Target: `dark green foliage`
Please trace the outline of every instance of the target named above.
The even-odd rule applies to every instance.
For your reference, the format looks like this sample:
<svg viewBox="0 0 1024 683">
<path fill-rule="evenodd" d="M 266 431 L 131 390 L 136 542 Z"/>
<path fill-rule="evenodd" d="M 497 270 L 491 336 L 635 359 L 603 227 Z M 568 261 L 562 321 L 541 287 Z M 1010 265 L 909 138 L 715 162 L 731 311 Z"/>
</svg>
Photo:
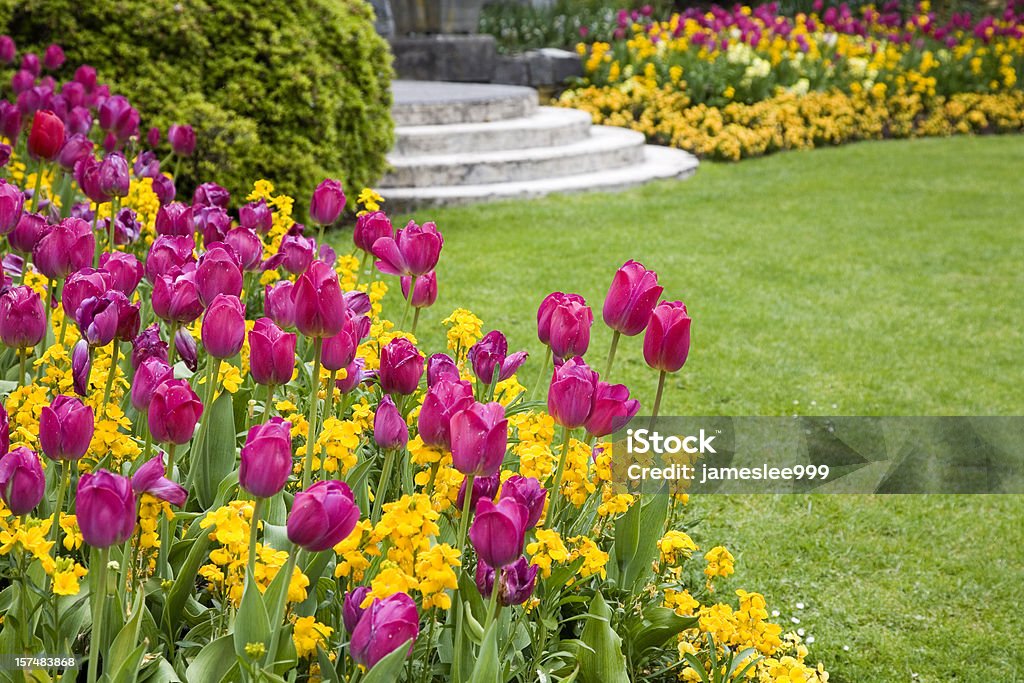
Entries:
<svg viewBox="0 0 1024 683">
<path fill-rule="evenodd" d="M 369 4 L 357 0 L 0 0 L 0 29 L 13 37 L 21 53 L 32 49 L 40 54 L 51 41 L 63 45 L 68 58 L 59 78 L 69 78 L 80 63 L 92 64 L 114 91 L 126 95 L 142 113 L 142 131 L 155 124 L 165 131 L 169 123 L 189 123 L 197 129 L 197 155 L 180 163 L 179 191 L 187 193 L 199 182 L 215 181 L 229 188 L 237 201 L 257 178 L 270 178 L 281 190 L 305 199 L 323 176 L 339 177 L 350 192 L 376 181 L 385 169 L 385 154 L 393 142 L 390 84 L 392 73 L 387 45 L 374 31 Z"/>
</svg>

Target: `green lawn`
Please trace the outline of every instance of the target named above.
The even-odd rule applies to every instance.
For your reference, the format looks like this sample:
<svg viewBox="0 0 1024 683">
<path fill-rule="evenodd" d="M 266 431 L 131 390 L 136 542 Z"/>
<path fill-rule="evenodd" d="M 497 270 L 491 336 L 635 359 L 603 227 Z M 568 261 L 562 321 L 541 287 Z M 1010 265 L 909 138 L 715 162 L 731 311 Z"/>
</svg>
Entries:
<svg viewBox="0 0 1024 683">
<path fill-rule="evenodd" d="M 420 335 L 430 349 L 444 345 L 439 321 L 458 305 L 469 308 L 508 335 L 512 349 L 527 348 L 535 358 L 521 374 L 532 387 L 541 351 L 535 336 L 535 307 L 546 294 L 557 289 L 582 293 L 597 312 L 590 356 L 601 369 L 610 337 L 600 321 L 600 306 L 613 271 L 629 257 L 659 271 L 667 296 L 685 301 L 694 320 L 692 353 L 685 369 L 671 381 L 663 414 L 732 415 L 827 414 L 856 415 L 1019 414 L 1024 406 L 1024 180 L 1024 137 L 870 143 L 770 157 L 734 165 L 705 164 L 691 181 L 658 183 L 620 194 L 581 195 L 421 212 L 416 220 L 435 220 L 445 235 L 438 303 L 421 319 Z M 785 618 L 797 615 L 814 642 L 811 659 L 824 661 L 838 683 L 979 681 L 1023 681 L 1024 499 L 1017 497 L 762 497 L 694 499 L 689 514 L 704 519 L 694 536 L 705 545 L 723 543 L 737 553 L 737 576 L 723 587 L 761 590 Z M 626 383 L 649 406 L 656 377 L 642 362 L 640 337 L 621 344 L 612 379 Z"/>
</svg>

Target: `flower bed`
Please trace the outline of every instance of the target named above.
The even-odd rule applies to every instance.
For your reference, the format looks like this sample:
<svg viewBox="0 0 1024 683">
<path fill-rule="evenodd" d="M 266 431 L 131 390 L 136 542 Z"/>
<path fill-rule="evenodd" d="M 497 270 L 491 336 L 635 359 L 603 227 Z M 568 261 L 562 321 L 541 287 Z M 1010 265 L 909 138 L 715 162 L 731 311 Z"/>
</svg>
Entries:
<svg viewBox="0 0 1024 683">
<path fill-rule="evenodd" d="M 555 292 L 539 304 L 538 331 L 549 357 L 533 363 L 469 311 L 458 309 L 444 319 L 448 349 L 428 356 L 414 336 L 436 298 L 443 236 L 432 222 L 394 230 L 373 190 L 359 194 L 352 249 L 339 256 L 323 238 L 348 203 L 337 180 L 324 180 L 309 199 L 310 229 L 293 221 L 294 200 L 260 180 L 234 211 L 228 191 L 209 181 L 183 202 L 153 152 L 161 131 L 140 135 L 142 116 L 83 67 L 61 87 L 38 75 L 61 57 L 56 47 L 44 61 L 22 57 L 33 83 L 22 83 L 16 103 L 0 103 L 4 179 L 0 180 L 0 231 L 7 238 L 0 303 L 4 405 L 0 413 L 0 564 L 4 569 L 3 652 L 68 657 L 25 665 L 52 672 L 76 656 L 89 681 L 257 680 L 466 681 L 524 680 L 695 680 L 826 681 L 828 673 L 808 665 L 802 639 L 770 621 L 763 596 L 735 589 L 736 602 L 715 600 L 734 571 L 734 557 L 721 545 L 702 553 L 686 531 L 685 494 L 636 497 L 612 486 L 608 437 L 641 410 L 625 386 L 605 382 L 586 363 L 593 313 L 581 296 Z M 690 319 L 681 301 L 662 300 L 656 273 L 631 260 L 614 274 L 601 316 L 617 335 L 644 335 L 644 359 L 661 380 L 684 367 L 690 347 Z M 195 135 L 184 125 L 166 131 L 176 156 L 192 155 Z M 383 316 L 383 301 L 393 287 L 404 297 L 398 322 Z M 613 378 L 614 343 L 602 375 Z M 77 102 L 62 109 L 56 92 Z M 97 158 L 93 138 L 107 149 Z"/>
<path fill-rule="evenodd" d="M 957 15 L 942 23 L 923 1 L 914 14 L 905 17 L 895 11 L 866 6 L 856 15 L 843 5 L 820 14 L 777 15 L 774 5 L 738 6 L 729 11 L 716 6 L 707 12 L 688 11 L 657 22 L 640 13 L 620 13 L 619 39 L 578 47 L 586 57 L 586 82 L 562 95 L 557 104 L 588 110 L 596 122 L 627 127 L 643 132 L 654 142 L 680 147 L 708 157 L 734 160 L 784 149 L 796 149 L 868 139 L 977 133 L 1017 132 L 1024 128 L 1018 74 L 1024 66 L 1024 18 L 1011 7 L 998 18 Z"/>
</svg>

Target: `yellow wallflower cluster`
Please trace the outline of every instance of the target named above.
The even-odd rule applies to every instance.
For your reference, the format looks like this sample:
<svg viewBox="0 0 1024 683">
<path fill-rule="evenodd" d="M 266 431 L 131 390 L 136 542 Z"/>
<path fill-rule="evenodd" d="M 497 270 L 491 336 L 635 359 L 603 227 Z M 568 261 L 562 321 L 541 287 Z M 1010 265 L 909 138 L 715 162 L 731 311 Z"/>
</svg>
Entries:
<svg viewBox="0 0 1024 683">
<path fill-rule="evenodd" d="M 468 310 L 460 308 L 453 311 L 442 323 L 447 329 L 447 347 L 453 354 L 457 362 L 461 362 L 470 348 L 482 337 L 482 320 Z"/>
<path fill-rule="evenodd" d="M 707 587 L 709 591 L 713 591 L 713 579 L 717 577 L 726 578 L 734 573 L 734 558 L 730 552 L 723 546 L 716 546 L 707 552 L 704 557 L 707 564 L 703 572 L 707 578 Z"/>
<path fill-rule="evenodd" d="M 530 562 L 540 568 L 540 573 L 543 578 L 550 577 L 553 565 L 566 563 L 569 559 L 570 553 L 558 532 L 552 529 L 537 528 L 535 532 L 536 540 L 527 545 L 526 552 L 530 557 Z"/>
<path fill-rule="evenodd" d="M 686 533 L 676 530 L 670 530 L 657 542 L 660 555 L 660 563 L 665 566 L 674 566 L 687 559 L 699 548 Z"/>
<path fill-rule="evenodd" d="M 294 622 L 293 639 L 297 655 L 301 658 L 315 658 L 317 654 L 317 646 L 326 649 L 328 641 L 333 632 L 333 628 L 316 621 L 314 616 L 298 617 Z"/>
<path fill-rule="evenodd" d="M 379 555 L 379 550 L 375 544 L 367 547 L 372 533 L 372 523 L 367 518 L 359 521 L 353 531 L 333 548 L 338 558 L 335 570 L 335 577 L 350 579 L 353 584 L 362 581 L 365 571 L 370 565 L 370 557 Z"/>
</svg>

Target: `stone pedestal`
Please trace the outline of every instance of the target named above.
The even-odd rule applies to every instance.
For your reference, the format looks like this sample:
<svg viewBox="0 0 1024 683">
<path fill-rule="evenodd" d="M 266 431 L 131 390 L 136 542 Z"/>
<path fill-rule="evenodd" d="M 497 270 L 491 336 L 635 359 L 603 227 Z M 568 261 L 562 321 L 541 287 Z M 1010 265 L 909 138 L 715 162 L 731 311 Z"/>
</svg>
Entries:
<svg viewBox="0 0 1024 683">
<path fill-rule="evenodd" d="M 443 35 L 397 36 L 391 39 L 391 46 L 395 57 L 394 68 L 400 78 L 415 80 L 466 82 L 490 82 L 494 74 L 497 55 L 495 39 L 488 35 Z"/>
</svg>

